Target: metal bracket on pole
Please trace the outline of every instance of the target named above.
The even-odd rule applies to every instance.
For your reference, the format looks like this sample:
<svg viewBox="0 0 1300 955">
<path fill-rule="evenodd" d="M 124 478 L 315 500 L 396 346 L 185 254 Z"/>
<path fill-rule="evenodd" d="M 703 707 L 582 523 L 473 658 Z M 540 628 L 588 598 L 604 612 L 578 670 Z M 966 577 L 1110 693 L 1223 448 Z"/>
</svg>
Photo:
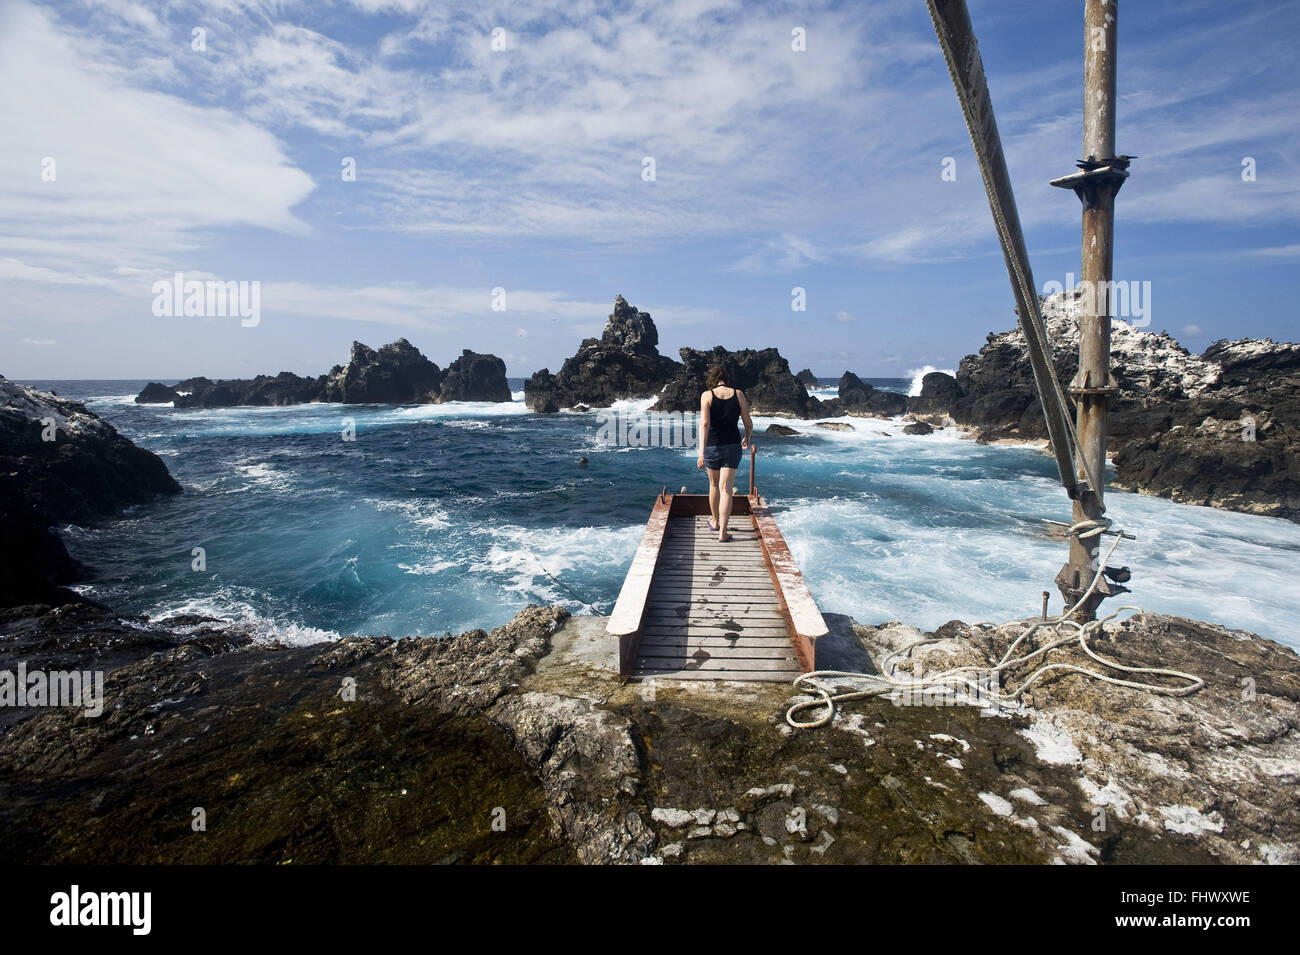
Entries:
<svg viewBox="0 0 1300 955">
<path fill-rule="evenodd" d="M 1124 155 L 1103 160 L 1097 160 L 1092 158 L 1075 161 L 1079 172 L 1048 181 L 1052 186 L 1074 190 L 1081 201 L 1087 201 L 1087 191 L 1104 186 L 1113 186 L 1116 193 L 1129 176 L 1128 168 L 1131 161 L 1140 157 Z"/>
</svg>

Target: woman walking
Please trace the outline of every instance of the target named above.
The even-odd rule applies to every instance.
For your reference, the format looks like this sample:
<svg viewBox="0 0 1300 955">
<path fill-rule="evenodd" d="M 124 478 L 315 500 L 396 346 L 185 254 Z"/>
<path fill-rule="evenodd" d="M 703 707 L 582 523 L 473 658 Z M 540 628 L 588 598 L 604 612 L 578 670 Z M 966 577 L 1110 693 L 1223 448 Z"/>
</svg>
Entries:
<svg viewBox="0 0 1300 955">
<path fill-rule="evenodd" d="M 727 385 L 725 368 L 721 364 L 711 366 L 706 378 L 707 391 L 701 394 L 699 440 L 701 445 L 696 467 L 707 470 L 709 477 L 710 531 L 716 531 L 720 542 L 729 540 L 727 529 L 732 507 L 734 477 L 744 449 L 755 447 L 752 443 L 753 426 L 747 401 L 742 391 Z M 740 436 L 737 423 L 743 417 L 746 433 L 744 440 Z"/>
</svg>

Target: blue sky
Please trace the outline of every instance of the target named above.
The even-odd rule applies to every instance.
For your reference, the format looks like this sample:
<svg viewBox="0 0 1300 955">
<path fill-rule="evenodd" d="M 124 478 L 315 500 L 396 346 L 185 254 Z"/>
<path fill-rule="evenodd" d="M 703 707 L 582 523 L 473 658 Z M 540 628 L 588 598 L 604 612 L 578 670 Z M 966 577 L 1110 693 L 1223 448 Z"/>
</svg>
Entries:
<svg viewBox="0 0 1300 955">
<path fill-rule="evenodd" d="M 513 377 L 561 364 L 584 336 L 598 335 L 616 293 L 655 316 L 665 354 L 687 346 L 778 347 L 796 369 L 892 377 L 926 365 L 950 367 L 1014 321 L 1009 286 L 960 114 L 923 1 L 795 4 L 657 0 L 621 3 L 424 3 L 417 0 L 161 2 L 0 0 L 0 342 L 0 372 L 12 378 L 168 378 L 326 371 L 358 339 L 375 346 L 404 335 L 444 367 L 463 347 L 502 355 Z M 1167 329 L 1195 352 L 1219 337 L 1297 338 L 1295 282 L 1300 262 L 1299 4 L 1128 0 L 1120 7 L 1118 151 L 1139 156 L 1118 201 L 1115 278 L 1151 282 L 1151 329 Z M 1079 202 L 1046 180 L 1072 171 L 1081 141 L 1082 1 L 970 2 L 1039 286 L 1079 271 Z M 174 274 L 261 283 L 261 321 L 154 316 L 151 284 Z M 807 289 L 807 312 L 790 311 L 792 287 Z M 356 159 L 356 182 L 341 180 L 342 158 Z M 943 157 L 956 159 L 956 182 L 941 180 Z M 1242 158 L 1255 159 L 1256 181 L 1242 181 Z M 806 51 L 791 50 L 793 28 L 806 30 Z M 493 288 L 506 289 L 505 311 L 491 309 Z M 655 159 L 655 181 L 642 179 L 644 157 Z M 45 158 L 55 159 L 55 180 L 41 178 Z M 505 50 L 493 50 L 493 29 L 505 30 Z M 203 28 L 206 50 L 193 50 L 194 28 Z"/>
</svg>

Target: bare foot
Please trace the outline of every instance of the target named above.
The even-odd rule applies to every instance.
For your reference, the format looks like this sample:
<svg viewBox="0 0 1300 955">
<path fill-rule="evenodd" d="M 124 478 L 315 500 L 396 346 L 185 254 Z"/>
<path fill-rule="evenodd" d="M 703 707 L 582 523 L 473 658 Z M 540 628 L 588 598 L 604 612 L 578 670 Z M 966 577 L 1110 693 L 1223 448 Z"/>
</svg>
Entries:
<svg viewBox="0 0 1300 955">
<path fill-rule="evenodd" d="M 719 542 L 726 542 L 730 540 L 731 536 L 725 532 L 720 534 L 718 538 Z"/>
</svg>

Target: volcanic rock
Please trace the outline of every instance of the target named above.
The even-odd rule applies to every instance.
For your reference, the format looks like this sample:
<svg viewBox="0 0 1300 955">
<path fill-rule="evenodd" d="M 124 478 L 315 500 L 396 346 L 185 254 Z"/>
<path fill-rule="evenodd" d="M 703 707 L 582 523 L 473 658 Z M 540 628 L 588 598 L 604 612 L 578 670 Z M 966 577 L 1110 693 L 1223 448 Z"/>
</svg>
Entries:
<svg viewBox="0 0 1300 955">
<path fill-rule="evenodd" d="M 88 570 L 72 559 L 51 527 L 69 524 L 89 525 L 161 495 L 177 494 L 182 490 L 158 456 L 133 444 L 82 404 L 0 378 L 0 524 L 5 530 L 4 546 L 0 548 L 0 607 L 71 596 L 58 586 L 83 578 Z"/>
<path fill-rule="evenodd" d="M 474 353 L 466 348 L 460 358 L 453 361 L 443 376 L 438 395 L 439 402 L 464 401 L 506 402 L 513 400 L 506 376 L 505 362 L 497 356 Z"/>
<path fill-rule="evenodd" d="M 179 397 L 174 389 L 168 386 L 155 382 L 147 385 L 135 399 L 135 403 L 146 404 L 155 403 L 159 404 L 175 402 Z"/>
<path fill-rule="evenodd" d="M 617 400 L 650 397 L 660 392 L 679 372 L 677 363 L 658 352 L 658 333 L 651 316 L 638 310 L 619 294 L 600 339 L 585 338 L 575 355 L 566 360 L 557 375 L 543 368 L 529 378 L 524 387 L 526 405 L 535 412 L 550 413 L 582 404 L 590 407 L 607 407 Z"/>
<path fill-rule="evenodd" d="M 312 378 L 284 371 L 274 376 L 260 375 L 252 379 L 212 380 L 202 376 L 184 380 L 173 386 L 152 382 L 136 398 L 137 403 L 173 403 L 176 408 L 210 408 L 240 406 L 286 406 L 312 402 L 410 404 L 455 401 L 511 401 L 504 362 L 495 356 L 466 351 L 448 367 L 447 375 L 404 338 L 376 349 L 354 340 L 347 365 L 335 365 L 327 374 Z"/>
<path fill-rule="evenodd" d="M 9 708 L 0 749 L 0 861 L 8 863 L 427 863 L 431 862 L 1069 864 L 1295 863 L 1300 823 L 1293 787 L 1300 774 L 1300 661 L 1292 651 L 1254 635 L 1174 617 L 1140 613 L 1098 635 L 1093 651 L 1131 667 L 1173 667 L 1203 676 L 1207 686 L 1188 696 L 1154 695 L 1060 670 L 1033 684 L 1032 700 L 988 719 L 976 706 L 904 705 L 884 696 L 841 703 L 830 726 L 795 731 L 785 724 L 788 685 L 658 681 L 654 693 L 616 678 L 604 619 L 533 605 L 499 628 L 444 638 L 351 637 L 312 646 L 251 646 L 234 625 L 190 620 L 182 627 L 98 611 L 34 607 L 0 614 L 0 666 L 72 666 L 110 648 L 103 715 L 91 718 L 77 708 Z M 820 666 L 869 671 L 888 654 L 931 640 L 903 657 L 899 669 L 991 666 L 1026 627 L 948 623 L 930 635 L 896 622 L 868 627 L 829 613 L 830 633 L 817 643 Z M 1100 666 L 1072 644 L 1053 651 L 1051 661 Z M 195 805 L 208 807 L 208 830 L 198 839 L 186 824 Z M 1003 672 L 1005 688 L 1024 683 L 1030 664 Z"/>
<path fill-rule="evenodd" d="M 664 412 L 687 412 L 699 410 L 701 394 L 707 389 L 705 382 L 708 370 L 713 364 L 721 364 L 726 370 L 726 383 L 743 391 L 754 414 L 791 416 L 805 418 L 823 417 L 822 402 L 809 396 L 805 387 L 790 371 L 788 363 L 775 348 L 728 351 L 720 345 L 707 351 L 683 347 L 680 352 L 683 362 L 681 375 L 664 389 L 654 410 Z"/>
<path fill-rule="evenodd" d="M 349 361 L 346 366 L 336 366 L 324 377 L 321 400 L 346 403 L 429 403 L 437 400 L 442 377 L 439 368 L 405 339 L 401 338 L 376 350 L 354 340 Z"/>
<path fill-rule="evenodd" d="M 1112 375 L 1118 388 L 1109 413 L 1109 445 L 1117 470 L 1116 486 L 1194 503 L 1300 520 L 1300 345 L 1253 339 L 1214 342 L 1201 356 L 1193 355 L 1165 333 L 1155 333 L 1112 319 Z M 908 400 L 908 410 L 915 414 L 948 414 L 961 426 L 980 430 L 983 440 L 1046 438 L 1046 430 L 1023 335 L 1019 328 L 990 336 L 980 352 L 962 359 L 955 379 L 936 373 L 925 376 L 921 395 Z M 1063 389 L 1067 390 L 1077 368 L 1078 322 L 1083 297 L 1075 289 L 1044 298 L 1042 308 L 1052 360 Z"/>
<path fill-rule="evenodd" d="M 863 381 L 854 373 L 846 371 L 838 382 L 838 398 L 823 403 L 823 413 L 835 415 L 845 414 L 859 416 L 890 417 L 902 414 L 907 408 L 907 397 L 898 393 L 882 391 Z"/>
</svg>

